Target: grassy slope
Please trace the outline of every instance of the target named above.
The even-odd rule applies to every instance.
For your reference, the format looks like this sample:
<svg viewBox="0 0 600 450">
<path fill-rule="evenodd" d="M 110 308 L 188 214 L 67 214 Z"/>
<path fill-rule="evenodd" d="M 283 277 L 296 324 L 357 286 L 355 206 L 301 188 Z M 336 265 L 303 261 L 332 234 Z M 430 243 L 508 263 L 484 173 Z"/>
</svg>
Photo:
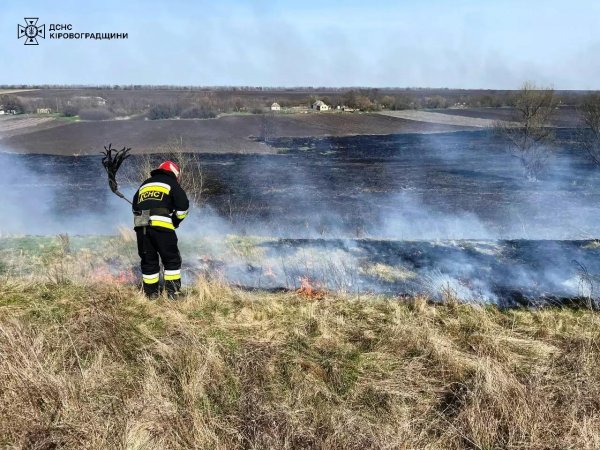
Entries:
<svg viewBox="0 0 600 450">
<path fill-rule="evenodd" d="M 325 448 L 418 448 L 441 449 L 468 448 L 569 448 L 600 448 L 600 400 L 599 333 L 597 313 L 561 309 L 504 311 L 454 304 L 431 306 L 422 299 L 349 298 L 326 295 L 318 300 L 294 293 L 277 294 L 240 292 L 215 282 L 200 280 L 182 303 L 146 302 L 133 287 L 33 282 L 5 275 L 0 281 L 0 447 L 47 448 Z"/>
</svg>

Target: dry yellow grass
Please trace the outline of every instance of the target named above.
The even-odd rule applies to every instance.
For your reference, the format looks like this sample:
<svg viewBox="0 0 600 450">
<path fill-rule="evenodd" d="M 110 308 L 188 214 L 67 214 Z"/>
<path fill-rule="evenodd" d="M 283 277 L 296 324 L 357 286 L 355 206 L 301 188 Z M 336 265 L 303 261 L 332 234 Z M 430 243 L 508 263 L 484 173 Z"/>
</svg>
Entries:
<svg viewBox="0 0 600 450">
<path fill-rule="evenodd" d="M 319 301 L 293 293 L 242 292 L 216 281 L 199 280 L 183 302 L 147 302 L 135 288 L 127 286 L 38 282 L 5 275 L 0 281 L 0 447 L 41 449 L 70 448 L 180 449 L 185 448 L 230 449 L 497 449 L 600 448 L 600 354 L 597 312 L 562 309 L 502 311 L 453 303 L 435 306 L 420 298 L 402 300 L 328 295 Z"/>
</svg>

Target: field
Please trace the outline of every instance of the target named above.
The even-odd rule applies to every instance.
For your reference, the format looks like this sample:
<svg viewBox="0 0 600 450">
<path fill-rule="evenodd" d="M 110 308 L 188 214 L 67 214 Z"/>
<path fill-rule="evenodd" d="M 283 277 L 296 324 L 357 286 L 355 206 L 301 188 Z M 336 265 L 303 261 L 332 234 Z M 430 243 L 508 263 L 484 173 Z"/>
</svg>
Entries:
<svg viewBox="0 0 600 450">
<path fill-rule="evenodd" d="M 544 175 L 536 182 L 528 181 L 516 159 L 505 150 L 503 142 L 486 131 L 456 133 L 273 139 L 269 154 L 199 154 L 194 161 L 204 172 L 204 201 L 222 218 L 250 234 L 256 234 L 257 229 L 278 237 L 436 239 L 489 239 L 495 237 L 506 239 L 595 239 L 596 202 L 599 193 L 594 187 L 599 174 L 572 143 L 573 135 L 568 129 L 557 133 L 560 140 Z M 84 206 L 93 199 L 96 213 L 105 218 L 129 221 L 125 205 L 113 206 L 114 195 L 107 189 L 105 176 L 98 156 L 64 157 L 41 155 L 2 155 L 1 160 L 16 167 L 15 180 L 7 176 L 2 182 L 11 186 L 8 205 L 17 205 L 25 198 L 40 211 L 62 209 L 63 217 L 49 217 L 46 223 L 53 234 L 62 229 L 49 225 L 63 219 L 69 233 L 83 233 L 74 217 L 88 217 Z M 129 160 L 120 176 L 126 190 L 129 170 L 144 159 L 138 155 Z M 46 185 L 47 201 L 26 194 L 40 185 Z M 160 159 L 158 155 L 151 163 L 156 165 Z"/>
<path fill-rule="evenodd" d="M 598 173 L 573 146 L 571 130 L 558 130 L 559 145 L 543 177 L 535 182 L 526 179 L 517 161 L 503 149 L 503 142 L 488 131 L 410 135 L 291 138 L 272 140 L 270 154 L 181 154 L 202 169 L 201 199 L 179 231 L 185 251 L 185 270 L 192 276 L 215 272 L 232 283 L 247 287 L 296 289 L 304 276 L 330 290 L 358 293 L 381 292 L 393 295 L 426 294 L 439 300 L 448 290 L 456 293 L 462 300 L 503 305 L 588 302 L 598 296 L 598 252 Z M 3 164 L 14 168 L 1 182 L 5 196 L 4 212 L 12 220 L 0 226 L 4 235 L 109 235 L 131 226 L 130 208 L 108 190 L 98 156 L 65 157 L 42 155 L 2 155 Z M 136 166 L 159 164 L 160 157 L 147 162 L 142 154 L 129 159 L 120 174 L 123 190 L 129 195 L 137 187 Z M 239 255 L 228 247 L 228 237 L 241 242 Z M 124 269 L 137 268 L 135 250 Z M 32 221 L 30 211 L 40 220 Z"/>
<path fill-rule="evenodd" d="M 0 446 L 26 448 L 112 448 L 167 449 L 190 448 L 370 449 L 374 448 L 495 449 L 599 448 L 600 422 L 599 330 L 597 312 L 552 308 L 540 311 L 506 310 L 459 305 L 452 299 L 441 305 L 431 305 L 422 297 L 398 299 L 370 296 L 361 298 L 304 291 L 285 293 L 245 292 L 214 281 L 198 279 L 183 302 L 148 302 L 134 289 L 109 280 L 86 284 L 3 277 L 0 284 Z"/>
<path fill-rule="evenodd" d="M 269 121 L 269 139 L 273 140 L 279 137 L 318 136 L 336 136 L 370 134 L 421 133 L 454 131 L 468 129 L 464 127 L 413 121 L 374 114 L 301 114 L 270 116 L 265 119 L 259 115 L 229 115 L 217 119 L 163 120 L 154 121 L 136 120 L 116 120 L 97 122 L 73 122 L 63 126 L 49 128 L 34 124 L 28 129 L 22 128 L 19 133 L 9 133 L 7 119 L 0 119 L 0 135 L 4 136 L 0 143 L 4 147 L 23 153 L 39 153 L 63 155 L 82 154 L 97 154 L 100 149 L 109 142 L 130 146 L 137 152 L 160 152 L 162 148 L 174 142 L 182 142 L 184 151 L 208 153 L 272 153 L 276 150 L 262 142 L 257 142 L 257 137 L 264 136 L 264 119 Z M 38 118 L 29 121 L 43 121 Z"/>
<path fill-rule="evenodd" d="M 128 86 L 111 89 L 106 87 L 56 88 L 14 90 L 10 93 L 32 114 L 39 108 L 51 108 L 53 115 L 28 114 L 23 117 L 0 117 L 0 143 L 10 151 L 64 155 L 93 154 L 108 141 L 120 142 L 144 153 L 160 153 L 163 147 L 176 140 L 186 151 L 208 153 L 273 153 L 269 142 L 277 138 L 450 132 L 492 127 L 497 120 L 513 120 L 513 110 L 509 107 L 475 107 L 490 101 L 495 104 L 507 105 L 514 92 L 505 91 L 429 89 L 292 88 L 288 89 L 230 88 L 155 88 Z M 549 124 L 556 127 L 575 127 L 582 124 L 577 108 L 585 92 L 556 91 L 562 103 Z M 335 111 L 316 113 L 308 108 L 315 99 L 324 99 Z M 334 107 L 349 104 L 362 112 L 344 113 Z M 275 101 L 283 105 L 283 110 L 275 114 L 268 113 L 270 104 Z M 147 120 L 154 108 L 159 108 L 161 120 Z M 180 119 L 180 117 L 198 117 L 203 119 Z M 61 117 L 70 108 L 69 117 Z M 290 107 L 301 108 L 293 113 Z M 94 103 L 99 97 L 103 103 Z"/>
<path fill-rule="evenodd" d="M 54 117 L 48 117 L 32 115 L 16 115 L 14 116 L 5 116 L 0 119 L 0 139 L 9 138 L 16 135 L 29 133 L 33 131 L 40 131 L 69 123 L 66 119 L 58 120 Z"/>
</svg>

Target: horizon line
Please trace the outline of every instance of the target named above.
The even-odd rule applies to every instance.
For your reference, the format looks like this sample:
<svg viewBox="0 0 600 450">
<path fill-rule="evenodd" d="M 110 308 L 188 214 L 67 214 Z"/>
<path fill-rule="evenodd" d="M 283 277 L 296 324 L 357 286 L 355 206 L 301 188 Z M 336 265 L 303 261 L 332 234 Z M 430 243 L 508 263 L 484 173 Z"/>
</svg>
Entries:
<svg viewBox="0 0 600 450">
<path fill-rule="evenodd" d="M 120 84 L 116 83 L 106 84 L 52 84 L 40 83 L 30 84 L 9 83 L 0 85 L 0 89 L 79 89 L 84 88 L 105 89 L 109 89 L 113 90 L 121 88 L 140 89 L 148 88 L 152 89 L 187 90 L 219 90 L 234 89 L 257 90 L 312 90 L 316 91 L 329 89 L 340 90 L 364 90 L 368 89 L 391 90 L 430 90 L 477 91 L 502 91 L 506 92 L 519 91 L 520 88 L 511 89 L 499 88 L 484 88 L 480 87 L 466 88 L 444 87 L 412 86 L 370 86 L 366 85 L 344 86 L 305 86 L 299 85 L 295 86 L 255 85 L 197 85 L 175 84 Z M 550 86 L 541 86 L 537 86 L 540 90 L 549 88 L 559 92 L 596 92 L 600 90 L 596 89 L 557 89 Z"/>
</svg>

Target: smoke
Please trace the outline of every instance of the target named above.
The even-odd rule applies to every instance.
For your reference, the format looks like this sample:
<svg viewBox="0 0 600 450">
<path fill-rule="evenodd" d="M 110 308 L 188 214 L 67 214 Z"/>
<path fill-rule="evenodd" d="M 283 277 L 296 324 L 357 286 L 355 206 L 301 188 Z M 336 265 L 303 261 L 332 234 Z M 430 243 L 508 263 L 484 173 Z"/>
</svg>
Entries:
<svg viewBox="0 0 600 450">
<path fill-rule="evenodd" d="M 579 153 L 569 130 L 561 130 L 557 147 L 548 150 L 548 157 L 543 171 L 538 180 L 527 179 L 527 172 L 516 158 L 508 151 L 504 142 L 487 133 L 457 133 L 426 136 L 422 138 L 419 158 L 407 158 L 416 170 L 425 172 L 423 177 L 410 177 L 409 181 L 402 180 L 395 189 L 400 192 L 392 196 L 395 210 L 383 210 L 379 222 L 382 237 L 400 239 L 488 239 L 492 240 L 511 239 L 547 239 L 551 240 L 594 239 L 598 234 L 600 192 L 596 188 L 600 182 L 600 172 Z"/>
<path fill-rule="evenodd" d="M 0 165 L 6 169 L 0 179 L 0 188 L 3 195 L 1 209 L 4 219 L 0 224 L 0 235 L 49 235 L 63 233 L 75 235 L 102 235 L 115 234 L 121 226 L 132 227 L 133 221 L 130 205 L 116 196 L 109 190 L 106 175 L 99 163 L 99 158 L 91 157 L 62 157 L 43 155 L 23 155 L 9 152 L 6 147 L 0 147 Z M 181 231 L 186 235 L 208 235 L 233 233 L 234 229 L 214 212 L 209 204 L 197 210 L 193 210 Z M 122 183 L 121 190 L 127 198 L 132 199 L 137 186 Z"/>
<path fill-rule="evenodd" d="M 404 192 L 393 197 L 392 202 L 397 207 L 393 211 L 385 213 L 380 220 L 381 225 L 380 234 L 381 238 L 389 239 L 410 240 L 470 239 L 494 239 L 498 238 L 479 219 L 474 213 L 462 211 L 447 213 L 425 204 L 414 192 Z"/>
<path fill-rule="evenodd" d="M 454 133 L 442 135 L 295 139 L 280 144 L 283 155 L 202 155 L 202 165 L 206 170 L 208 203 L 193 209 L 178 231 L 185 244 L 184 259 L 189 275 L 209 270 L 243 286 L 267 288 L 297 288 L 304 277 L 326 289 L 354 292 L 425 293 L 436 299 L 453 294 L 461 300 L 502 303 L 516 292 L 528 298 L 573 297 L 592 294 L 594 285 L 582 283 L 576 260 L 593 273 L 600 273 L 598 249 L 593 241 L 577 242 L 573 240 L 597 238 L 600 215 L 597 172 L 565 145 L 558 149 L 538 182 L 527 181 L 519 164 L 487 133 Z M 0 154 L 0 162 L 7 170 L 0 182 L 3 194 L 1 234 L 114 234 L 119 226 L 131 226 L 130 206 L 110 192 L 98 158 Z M 129 198 L 137 186 L 123 184 L 122 189 Z"/>
<path fill-rule="evenodd" d="M 40 155 L 18 155 L 9 153 L 6 148 L 0 148 L 0 163 L 4 169 L 0 182 L 0 187 L 2 194 L 2 205 L 1 209 L 4 219 L 0 225 L 0 234 L 12 234 L 25 235 L 29 234 L 48 235 L 61 233 L 80 234 L 106 234 L 115 233 L 117 224 L 130 222 L 126 203 L 116 197 L 108 195 L 110 191 L 96 189 L 99 174 L 90 173 L 86 165 L 74 158 L 65 159 Z"/>
</svg>

